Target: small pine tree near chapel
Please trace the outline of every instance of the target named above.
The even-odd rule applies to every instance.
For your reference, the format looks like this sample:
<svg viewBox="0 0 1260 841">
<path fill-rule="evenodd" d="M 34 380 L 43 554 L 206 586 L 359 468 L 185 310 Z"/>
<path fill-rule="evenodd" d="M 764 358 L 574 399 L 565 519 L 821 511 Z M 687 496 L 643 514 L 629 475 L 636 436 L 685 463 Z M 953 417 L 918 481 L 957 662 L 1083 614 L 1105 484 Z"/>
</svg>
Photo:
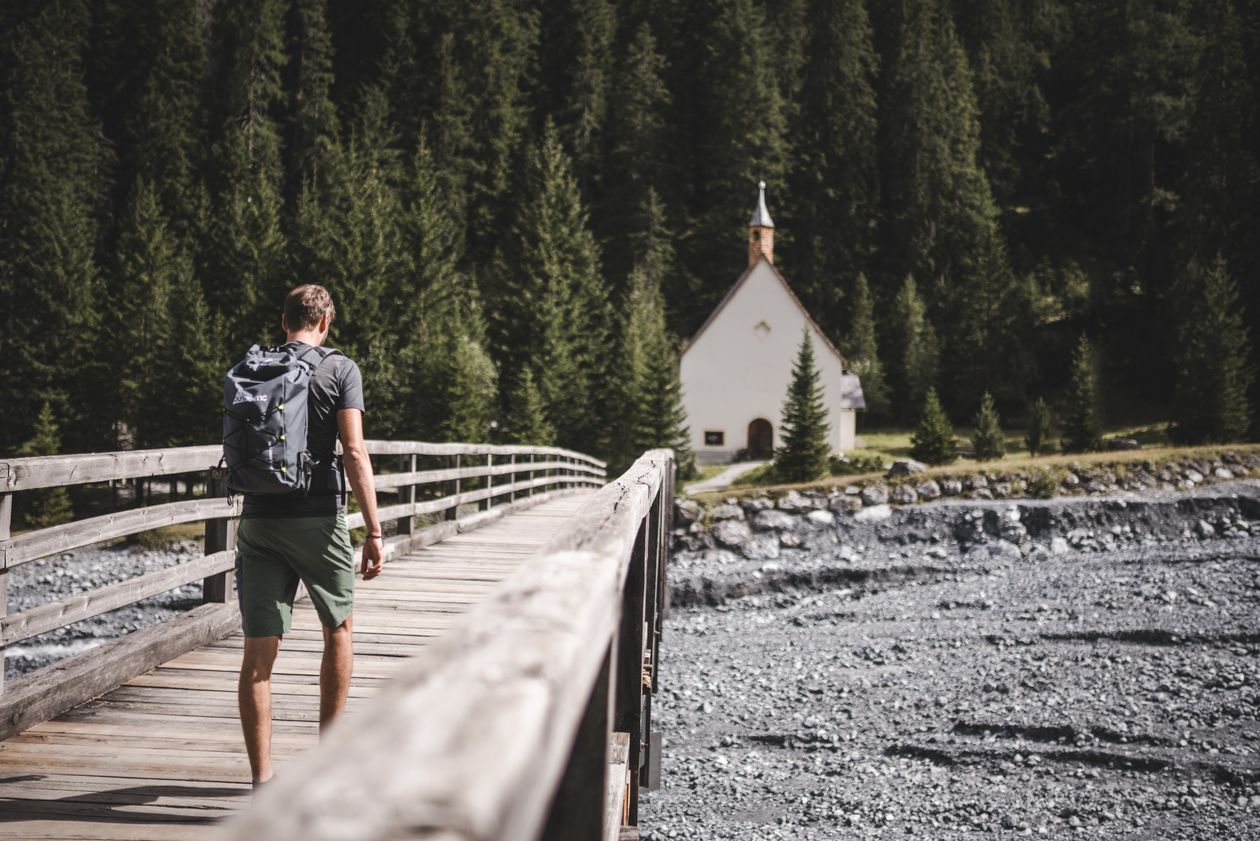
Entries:
<svg viewBox="0 0 1260 841">
<path fill-rule="evenodd" d="M 949 463 L 957 459 L 957 450 L 952 426 L 944 411 L 935 388 L 931 388 L 927 392 L 916 431 L 912 437 L 911 455 L 916 459 L 926 463 L 936 465 Z"/>
<path fill-rule="evenodd" d="M 781 425 L 784 444 L 774 452 L 775 471 L 781 479 L 794 482 L 804 482 L 820 478 L 829 472 L 830 445 L 827 440 L 829 431 L 819 371 L 816 366 L 812 342 L 806 327 L 794 365 L 793 375 L 784 404 Z"/>
<path fill-rule="evenodd" d="M 991 393 L 986 392 L 983 396 L 979 411 L 975 418 L 975 427 L 972 438 L 972 442 L 976 459 L 984 461 L 1002 458 L 1005 452 L 1005 440 L 1000 425 L 1000 419 Z"/>
<path fill-rule="evenodd" d="M 1034 406 L 1025 438 L 1025 443 L 1033 457 L 1048 451 L 1050 446 L 1051 426 L 1051 416 L 1048 406 L 1043 398 L 1038 398 Z"/>
</svg>

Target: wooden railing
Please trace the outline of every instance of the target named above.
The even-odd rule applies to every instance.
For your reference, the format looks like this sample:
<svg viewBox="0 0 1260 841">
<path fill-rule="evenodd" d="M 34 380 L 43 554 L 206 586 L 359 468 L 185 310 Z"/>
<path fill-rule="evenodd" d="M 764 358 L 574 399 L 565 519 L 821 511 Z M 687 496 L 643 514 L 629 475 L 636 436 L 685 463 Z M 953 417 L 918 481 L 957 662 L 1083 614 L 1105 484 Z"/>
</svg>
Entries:
<svg viewBox="0 0 1260 841">
<path fill-rule="evenodd" d="M 231 572 L 235 558 L 235 527 L 241 499 L 227 495 L 218 445 L 182 448 L 0 460 L 0 654 L 7 646 L 134 603 L 198 580 L 203 581 L 203 604 L 172 619 L 125 636 L 21 678 L 6 688 L 0 670 L 0 739 L 106 691 L 164 661 L 228 634 L 239 622 Z M 561 448 L 396 441 L 368 441 L 383 502 L 378 514 L 387 527 L 386 557 L 433 542 L 572 489 L 603 485 L 605 463 L 586 455 Z M 17 566 L 71 550 L 169 525 L 205 522 L 204 555 L 195 559 L 6 616 L 8 572 Z M 14 495 L 38 489 L 184 476 L 188 490 L 204 490 L 202 496 L 112 512 L 13 536 L 11 530 Z M 348 515 L 350 528 L 363 526 L 362 513 Z M 441 466 L 417 470 L 422 459 Z"/>
<path fill-rule="evenodd" d="M 228 838 L 285 841 L 375 841 L 408 837 L 450 841 L 520 841 L 618 838 L 622 825 L 637 826 L 638 787 L 655 781 L 660 749 L 651 729 L 651 697 L 656 688 L 661 621 L 666 604 L 665 573 L 675 468 L 670 450 L 645 453 L 623 476 L 599 490 L 542 550 L 505 581 L 459 625 L 440 638 L 354 718 L 333 729 L 304 764 L 259 793 L 254 809 L 229 826 Z"/>
</svg>

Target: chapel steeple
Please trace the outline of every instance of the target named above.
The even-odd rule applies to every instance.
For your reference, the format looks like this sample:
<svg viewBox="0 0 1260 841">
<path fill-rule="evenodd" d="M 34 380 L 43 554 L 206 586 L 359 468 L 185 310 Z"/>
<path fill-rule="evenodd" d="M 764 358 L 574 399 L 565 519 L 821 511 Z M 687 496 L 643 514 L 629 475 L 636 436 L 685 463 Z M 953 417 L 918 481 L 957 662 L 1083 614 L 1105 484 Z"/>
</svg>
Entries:
<svg viewBox="0 0 1260 841">
<path fill-rule="evenodd" d="M 766 183 L 760 180 L 758 203 L 749 224 L 748 253 L 748 263 L 750 267 L 763 257 L 769 262 L 773 264 L 774 225 L 767 208 L 765 198 Z"/>
</svg>

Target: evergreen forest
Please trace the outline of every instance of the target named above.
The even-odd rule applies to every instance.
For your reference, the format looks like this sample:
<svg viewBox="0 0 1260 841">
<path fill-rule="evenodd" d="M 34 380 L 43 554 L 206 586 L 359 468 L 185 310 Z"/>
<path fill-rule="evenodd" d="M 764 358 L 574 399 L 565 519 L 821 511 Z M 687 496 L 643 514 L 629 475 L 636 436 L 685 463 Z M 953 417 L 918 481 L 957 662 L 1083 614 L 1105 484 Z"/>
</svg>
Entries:
<svg viewBox="0 0 1260 841">
<path fill-rule="evenodd" d="M 283 293 L 299 282 L 327 285 L 339 310 L 330 341 L 359 362 L 365 378 L 369 438 L 551 442 L 625 462 L 649 445 L 685 446 L 676 354 L 746 266 L 747 223 L 763 178 L 776 227 L 775 265 L 863 378 L 870 409 L 860 423 L 913 423 L 928 397 L 956 421 L 984 411 L 1022 421 L 1042 397 L 1062 416 L 1084 346 L 1108 420 L 1172 420 L 1186 441 L 1256 436 L 1260 303 L 1260 0 L 230 0 L 4 0 L 0 23 L 0 454 L 59 448 L 67 452 L 217 442 L 222 372 L 254 342 L 276 343 Z"/>
</svg>

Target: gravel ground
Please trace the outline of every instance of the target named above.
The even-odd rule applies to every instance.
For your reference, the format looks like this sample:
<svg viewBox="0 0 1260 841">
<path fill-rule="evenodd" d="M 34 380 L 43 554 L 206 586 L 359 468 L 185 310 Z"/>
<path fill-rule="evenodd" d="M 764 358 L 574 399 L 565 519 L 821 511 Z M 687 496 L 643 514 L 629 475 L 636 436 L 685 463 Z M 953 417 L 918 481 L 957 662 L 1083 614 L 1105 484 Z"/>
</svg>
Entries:
<svg viewBox="0 0 1260 841">
<path fill-rule="evenodd" d="M 202 554 L 199 542 L 187 541 L 174 544 L 165 550 L 144 550 L 126 544 L 100 548 L 88 548 L 16 567 L 9 575 L 8 610 L 11 614 L 192 559 Z M 4 667 L 6 680 L 25 674 L 70 655 L 93 648 L 112 638 L 156 623 L 201 603 L 202 586 L 199 581 L 131 605 L 16 644 L 5 651 Z"/>
<path fill-rule="evenodd" d="M 881 523 L 842 521 L 803 540 L 815 549 L 785 549 L 771 561 L 747 560 L 724 550 L 678 552 L 671 572 L 676 606 L 667 622 L 655 727 L 665 734 L 661 790 L 645 793 L 640 816 L 645 838 L 726 839 L 968 838 L 975 836 L 1113 839 L 1260 839 L 1260 483 L 1240 482 L 1190 494 L 1020 503 L 941 503 L 894 511 Z"/>
</svg>

